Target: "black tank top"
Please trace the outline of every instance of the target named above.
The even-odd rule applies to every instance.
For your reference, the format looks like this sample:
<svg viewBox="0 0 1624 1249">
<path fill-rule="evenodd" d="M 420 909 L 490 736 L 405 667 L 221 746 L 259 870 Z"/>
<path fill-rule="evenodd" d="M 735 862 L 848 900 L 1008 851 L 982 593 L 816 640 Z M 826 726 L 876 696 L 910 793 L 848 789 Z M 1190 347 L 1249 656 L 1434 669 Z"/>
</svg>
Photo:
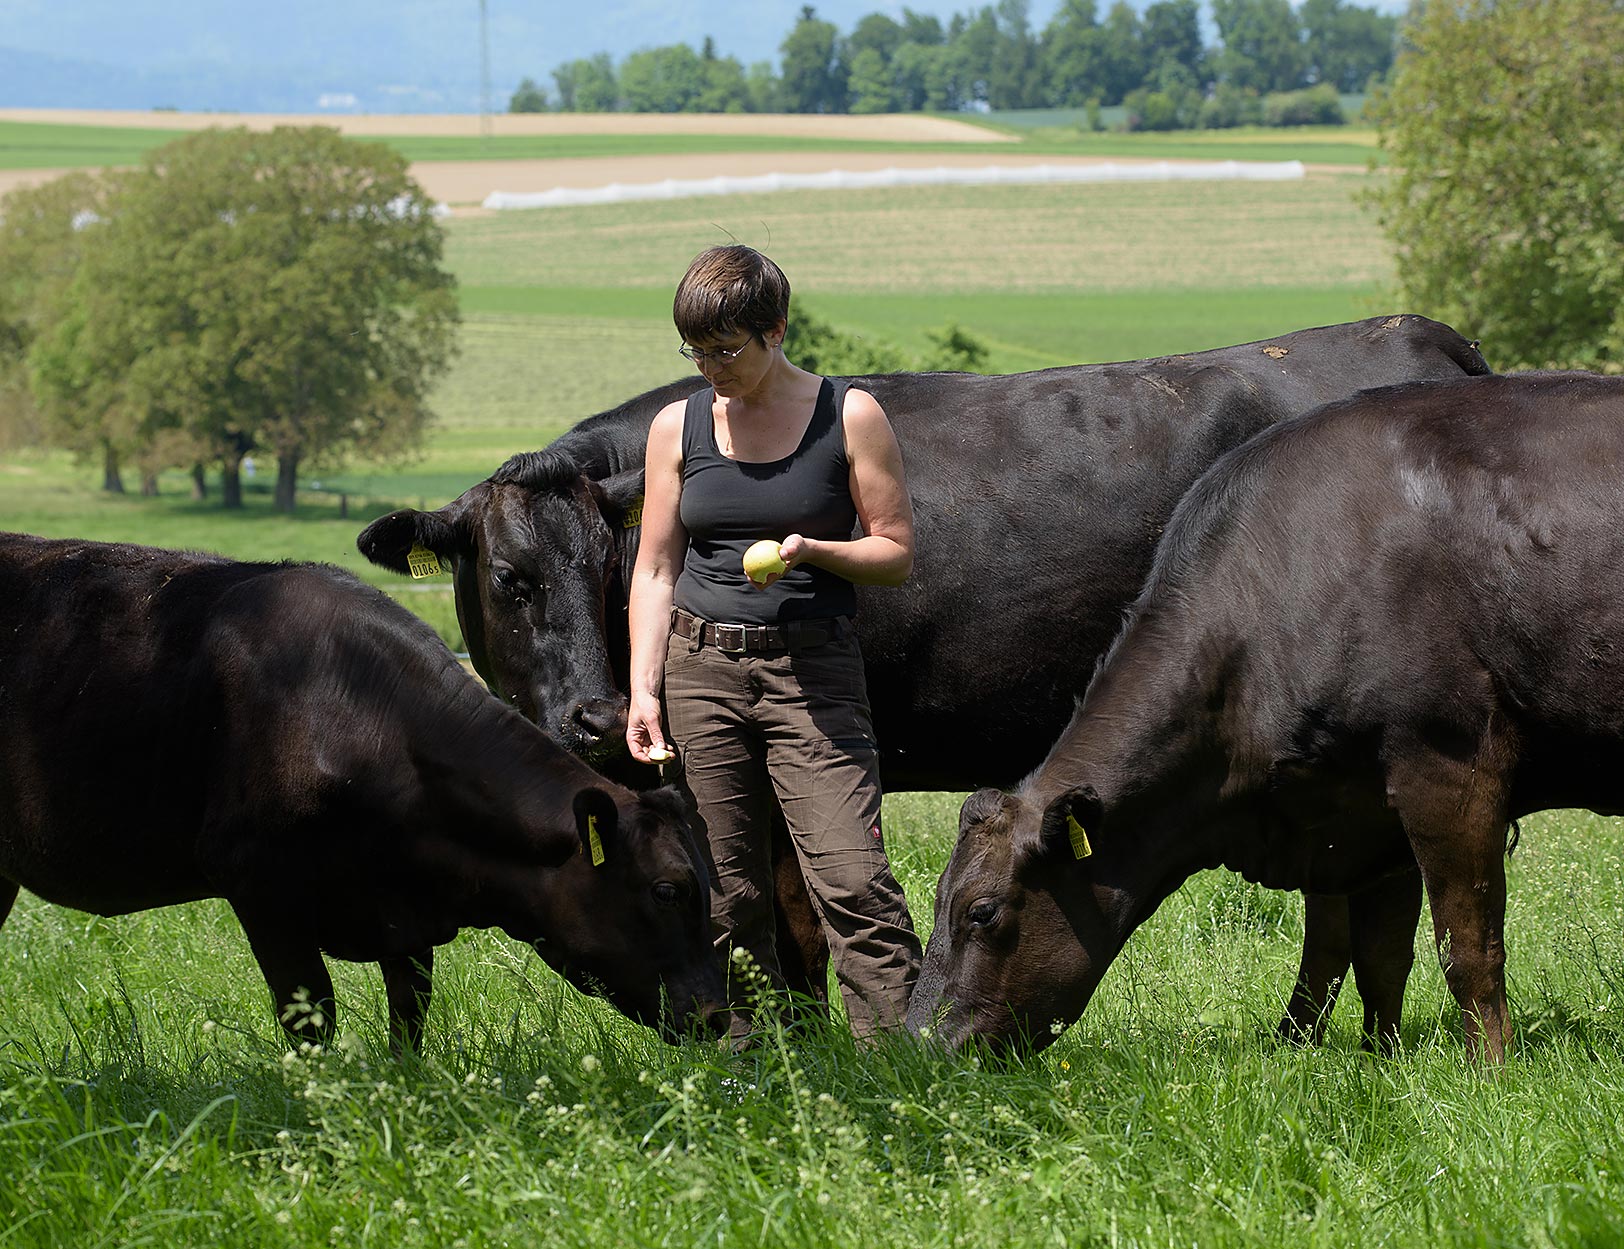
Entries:
<svg viewBox="0 0 1624 1249">
<path fill-rule="evenodd" d="M 742 565 L 743 551 L 760 539 L 782 540 L 792 533 L 825 540 L 851 539 L 858 519 L 851 495 L 841 416 L 846 388 L 823 378 L 813 416 L 797 448 L 786 458 L 768 462 L 735 461 L 723 455 L 717 445 L 712 410 L 714 391 L 708 387 L 690 396 L 685 412 L 680 517 L 689 535 L 689 546 L 675 590 L 675 605 L 705 620 L 733 623 L 764 624 L 853 615 L 857 605 L 852 582 L 808 563 L 797 567 L 764 591 L 749 587 Z"/>
</svg>

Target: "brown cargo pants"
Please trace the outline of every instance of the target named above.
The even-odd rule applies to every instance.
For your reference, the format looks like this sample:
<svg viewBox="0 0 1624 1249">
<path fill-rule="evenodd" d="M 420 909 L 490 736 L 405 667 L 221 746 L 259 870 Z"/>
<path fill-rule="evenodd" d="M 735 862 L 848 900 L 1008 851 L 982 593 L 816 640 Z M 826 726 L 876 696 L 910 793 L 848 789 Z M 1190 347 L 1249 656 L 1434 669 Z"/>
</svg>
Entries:
<svg viewBox="0 0 1624 1249">
<path fill-rule="evenodd" d="M 673 633 L 668 640 L 664 691 L 666 736 L 674 744 L 712 861 L 712 923 L 733 1009 L 730 1030 L 737 1041 L 750 1034 L 749 991 L 732 958 L 735 950 L 747 951 L 772 985 L 782 985 L 776 953 L 770 834 L 772 801 L 780 803 L 817 914 L 822 924 L 852 1031 L 860 1038 L 901 1026 L 922 956 L 905 898 L 889 867 L 880 828 L 881 786 L 862 661 L 850 624 L 834 640 L 800 650 L 729 653 Z"/>
</svg>

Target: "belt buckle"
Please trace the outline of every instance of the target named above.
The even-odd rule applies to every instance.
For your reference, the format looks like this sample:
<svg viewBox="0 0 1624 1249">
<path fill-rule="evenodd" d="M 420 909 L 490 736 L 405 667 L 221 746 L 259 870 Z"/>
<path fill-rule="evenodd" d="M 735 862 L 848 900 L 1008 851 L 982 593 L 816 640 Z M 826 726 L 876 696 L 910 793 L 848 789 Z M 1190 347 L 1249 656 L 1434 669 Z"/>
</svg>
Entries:
<svg viewBox="0 0 1624 1249">
<path fill-rule="evenodd" d="M 715 640 L 714 644 L 717 650 L 725 654 L 743 654 L 746 650 L 746 626 L 738 624 L 728 624 L 712 623 Z M 730 643 L 726 638 L 735 639 Z"/>
</svg>

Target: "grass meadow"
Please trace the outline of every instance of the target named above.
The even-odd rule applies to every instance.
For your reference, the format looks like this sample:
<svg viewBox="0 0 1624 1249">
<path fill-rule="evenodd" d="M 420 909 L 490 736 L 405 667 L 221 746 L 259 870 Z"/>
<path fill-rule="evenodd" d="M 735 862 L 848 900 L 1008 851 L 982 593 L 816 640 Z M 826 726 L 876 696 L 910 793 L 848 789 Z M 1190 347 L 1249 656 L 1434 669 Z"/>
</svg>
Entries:
<svg viewBox="0 0 1624 1249">
<path fill-rule="evenodd" d="M 1054 124 L 1034 124 L 1026 117 L 990 121 L 987 145 L 957 143 L 929 144 L 764 135 L 494 135 L 477 136 L 409 135 L 381 139 L 414 161 L 545 159 L 736 152 L 826 151 L 830 152 L 939 151 L 943 153 L 1010 152 L 1005 136 L 1019 136 L 1022 151 L 1043 155 L 1258 160 L 1299 159 L 1310 163 L 1362 167 L 1378 156 L 1372 131 L 1362 126 L 1273 128 L 1257 127 L 1167 134 L 1094 132 L 1057 116 Z M 162 127 L 163 115 L 155 112 L 153 127 L 119 127 L 0 120 L 0 169 L 72 168 L 138 163 L 144 152 L 177 138 L 179 131 Z M 975 116 L 952 114 L 953 120 L 975 122 Z"/>
<path fill-rule="evenodd" d="M 1297 964 L 1302 922 L 1298 898 L 1209 872 L 1178 892 L 1131 942 L 1083 1019 L 1038 1060 L 1008 1071 L 899 1044 L 859 1053 L 838 1027 L 784 1039 L 736 1061 L 702 1045 L 672 1047 L 564 986 L 532 954 L 497 934 L 470 931 L 440 952 L 425 1054 L 404 1064 L 389 1057 L 377 969 L 336 963 L 342 1041 L 329 1052 L 287 1052 L 244 938 L 223 902 L 102 920 L 23 896 L 0 935 L 0 1246 L 870 1246 L 1535 1246 L 1616 1245 L 1624 1231 L 1624 1188 L 1614 1153 L 1624 1112 L 1624 842 L 1612 821 L 1561 811 L 1526 821 L 1510 870 L 1508 938 L 1517 1048 L 1505 1070 L 1487 1075 L 1466 1061 L 1455 1009 L 1423 939 L 1397 1058 L 1377 1059 L 1358 1050 L 1358 998 L 1347 993 L 1323 1048 L 1302 1050 L 1271 1039 Z M 364 519 L 394 505 L 441 504 L 515 451 L 541 446 L 577 419 L 679 374 L 668 294 L 694 250 L 727 237 L 771 248 L 797 284 L 797 299 L 844 327 L 920 350 L 926 330 L 954 320 L 992 344 L 995 371 L 1187 351 L 1386 311 L 1387 251 L 1351 197 L 1357 179 L 1318 174 L 1296 184 L 940 189 L 853 197 L 812 193 L 452 218 L 449 260 L 464 283 L 464 353 L 435 396 L 440 422 L 423 451 L 404 463 L 320 466 L 294 517 L 272 517 L 262 471 L 241 517 L 186 500 L 177 474 L 156 499 L 102 496 L 96 472 L 59 454 L 25 450 L 0 463 L 0 525 L 36 532 L 209 548 L 245 557 L 330 559 L 403 590 L 359 562 L 352 541 Z M 924 930 L 962 795 L 900 794 L 886 799 L 894 864 Z M 447 592 L 401 594 L 457 644 Z"/>
</svg>

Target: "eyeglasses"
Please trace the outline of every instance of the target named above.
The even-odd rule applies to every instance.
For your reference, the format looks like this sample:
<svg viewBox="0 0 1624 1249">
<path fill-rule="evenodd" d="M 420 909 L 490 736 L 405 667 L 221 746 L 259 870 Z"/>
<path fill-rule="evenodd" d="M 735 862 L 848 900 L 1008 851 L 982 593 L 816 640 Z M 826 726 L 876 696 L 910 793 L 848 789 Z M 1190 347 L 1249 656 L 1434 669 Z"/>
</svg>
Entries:
<svg viewBox="0 0 1624 1249">
<path fill-rule="evenodd" d="M 752 340 L 748 338 L 736 348 L 720 348 L 712 350 L 701 350 L 685 344 L 677 349 L 680 355 L 697 365 L 703 365 L 709 363 L 720 364 L 730 362 L 739 356 L 749 345 Z"/>
</svg>

